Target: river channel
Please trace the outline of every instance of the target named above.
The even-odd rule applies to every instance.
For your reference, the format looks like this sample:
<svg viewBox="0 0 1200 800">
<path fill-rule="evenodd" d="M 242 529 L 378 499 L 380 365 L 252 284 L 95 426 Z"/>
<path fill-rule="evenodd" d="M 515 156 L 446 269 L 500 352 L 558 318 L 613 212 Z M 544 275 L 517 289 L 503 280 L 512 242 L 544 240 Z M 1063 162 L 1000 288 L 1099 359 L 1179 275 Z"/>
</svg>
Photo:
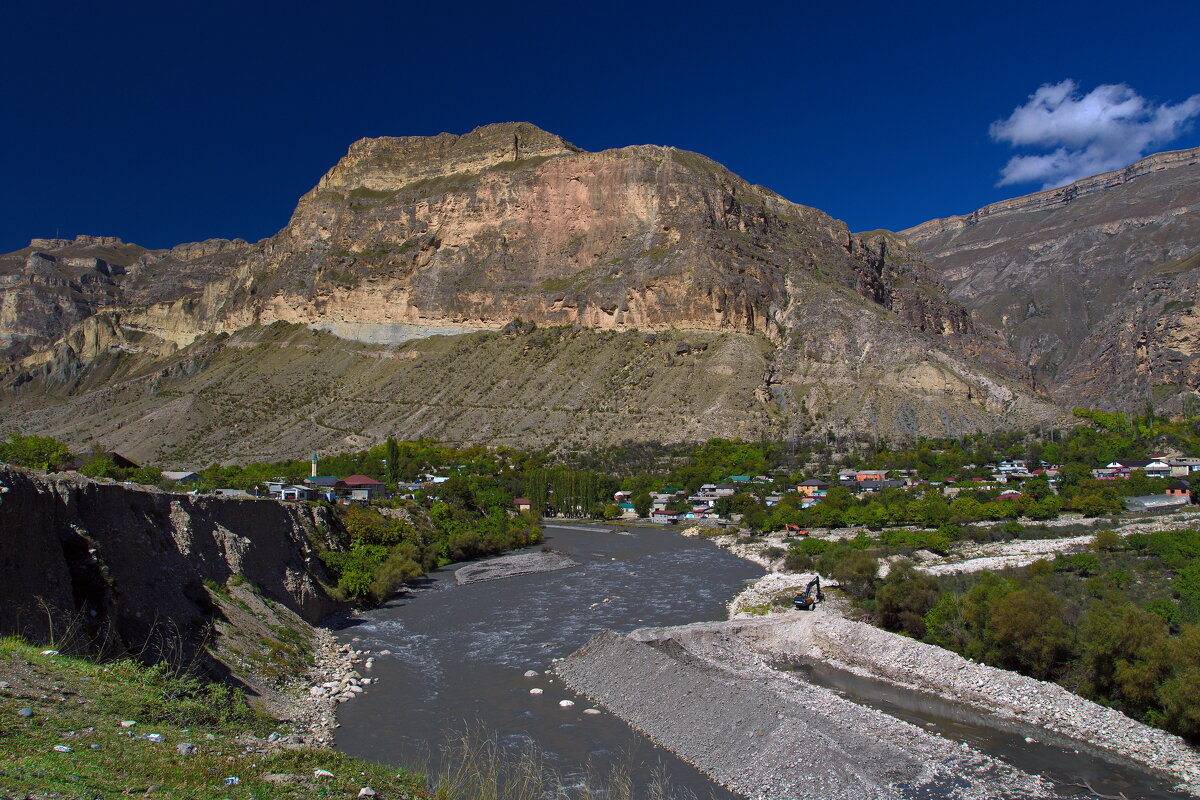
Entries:
<svg viewBox="0 0 1200 800">
<path fill-rule="evenodd" d="M 685 538 L 670 530 L 564 524 L 545 526 L 546 546 L 571 555 L 579 567 L 459 586 L 454 581 L 455 564 L 434 572 L 421 588 L 355 620 L 338 635 L 361 649 L 392 651 L 388 656 L 377 655 L 370 677 L 381 679 L 361 697 L 339 707 L 336 747 L 352 755 L 387 763 L 436 766 L 438 751 L 447 734 L 478 723 L 515 750 L 531 743 L 542 749 L 550 767 L 574 780 L 588 773 L 605 776 L 614 768 L 632 771 L 635 784 L 646 787 L 658 772 L 677 790 L 704 800 L 736 798 L 682 760 L 658 747 L 609 714 L 583 714 L 591 704 L 540 673 L 536 679 L 523 677 L 527 669 L 544 673 L 553 659 L 567 656 L 605 628 L 624 633 L 644 626 L 668 626 L 725 618 L 725 604 L 750 580 L 761 576 L 764 570 L 696 538 Z M 560 707 L 560 700 L 573 700 L 574 707 Z"/>
<path fill-rule="evenodd" d="M 654 796 L 649 787 L 664 776 L 677 797 L 724 800 L 738 798 L 673 754 L 657 746 L 608 713 L 584 714 L 591 704 L 544 674 L 554 659 L 568 656 L 605 628 L 625 634 L 639 627 L 673 626 L 725 618 L 725 603 L 763 570 L 704 541 L 662 529 L 565 524 L 545 526 L 546 545 L 580 562 L 576 567 L 457 586 L 452 565 L 434 572 L 416 591 L 352 621 L 338 637 L 376 655 L 370 677 L 380 679 L 360 697 L 339 707 L 338 749 L 373 761 L 410 765 L 436 775 L 446 736 L 476 725 L 516 753 L 533 744 L 568 786 L 596 783 L 584 776 L 607 776 L 614 768 L 631 773 L 635 798 Z M 1160 800 L 1187 797 L 1170 789 L 1170 782 L 1135 766 L 1048 736 L 1044 731 L 1011 730 L 955 704 L 913 693 L 816 664 L 779 665 L 858 702 L 971 746 L 1054 782 L 1061 797 L 1122 796 Z M 1085 781 L 1101 795 L 1078 791 Z M 940 791 L 905 796 L 948 797 Z"/>
</svg>

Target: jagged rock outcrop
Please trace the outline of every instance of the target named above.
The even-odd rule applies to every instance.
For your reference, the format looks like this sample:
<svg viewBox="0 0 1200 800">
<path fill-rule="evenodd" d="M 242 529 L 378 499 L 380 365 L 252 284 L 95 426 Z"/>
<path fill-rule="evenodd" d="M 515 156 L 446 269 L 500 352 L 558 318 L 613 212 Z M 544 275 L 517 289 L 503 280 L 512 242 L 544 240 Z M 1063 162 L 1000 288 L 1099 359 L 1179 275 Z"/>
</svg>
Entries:
<svg viewBox="0 0 1200 800">
<path fill-rule="evenodd" d="M 1087 178 L 1070 185 L 987 206 L 971 214 L 928 222 L 901 232 L 940 272 L 955 299 L 964 304 L 980 327 L 999 329 L 1036 384 L 1063 403 L 1141 412 L 1148 400 L 1167 410 L 1178 410 L 1183 399 L 1200 389 L 1194 342 L 1196 326 L 1193 314 L 1200 253 L 1200 147 L 1150 156 L 1124 169 Z"/>
<path fill-rule="evenodd" d="M 331 328 L 377 341 L 502 328 L 511 321 L 599 330 L 693 331 L 761 337 L 746 349 L 772 363 L 752 370 L 770 376 L 710 411 L 713 420 L 681 420 L 651 438 L 668 439 L 755 416 L 758 434 L 789 435 L 814 427 L 876 431 L 882 435 L 947 435 L 1047 418 L 1056 410 L 1021 388 L 1022 367 L 994 332 L 976 325 L 914 248 L 892 233 L 853 234 L 841 222 L 746 182 L 703 155 L 646 145 L 590 154 L 527 123 L 504 123 L 465 134 L 361 140 L 299 203 L 286 228 L 260 243 L 214 241 L 139 254 L 115 282 L 117 296 L 40 350 L 0 368 L 12 419 L 20 419 L 38 393 L 69 397 L 102 389 L 97 379 L 131 378 L 184 361 L 203 371 L 208 337 L 281 322 Z M 563 430 L 550 421 L 480 434 L 493 421 L 464 427 L 430 409 L 418 425 L 403 416 L 393 422 L 395 434 L 447 436 L 463 428 L 474 441 L 523 437 L 530 446 L 553 445 Z M 419 394 L 439 396 L 449 377 L 432 372 Z M 536 409 L 542 402 L 523 386 L 511 402 Z M 626 391 L 603 380 L 583 391 Z M 350 427 L 353 436 L 370 440 L 375 430 Z M 606 431 L 592 441 L 610 441 L 617 435 Z M 373 327 L 384 336 L 353 333 Z M 598 418 L 584 427 L 604 429 Z"/>
<path fill-rule="evenodd" d="M 144 248 L 124 244 L 113 237 L 80 236 L 74 240 L 34 239 L 27 248 L 0 257 L 0 359 L 28 354 L 55 341 L 73 326 L 105 307 L 121 300 L 120 283 L 130 265 L 145 252 Z"/>
<path fill-rule="evenodd" d="M 324 509 L 271 501 L 189 496 L 65 475 L 44 475 L 23 470 L 0 468 L 0 480 L 10 491 L 0 496 L 0 611 L 0 632 L 28 635 L 32 641 L 69 640 L 75 649 L 94 652 L 133 653 L 151 661 L 167 658 L 179 667 L 205 661 L 204 647 L 213 621 L 213 605 L 204 581 L 223 586 L 235 575 L 243 576 L 267 598 L 287 607 L 309 622 L 316 622 L 339 607 L 321 585 L 326 577 L 312 542 L 333 548 L 337 543 L 325 540 L 333 523 Z"/>
</svg>

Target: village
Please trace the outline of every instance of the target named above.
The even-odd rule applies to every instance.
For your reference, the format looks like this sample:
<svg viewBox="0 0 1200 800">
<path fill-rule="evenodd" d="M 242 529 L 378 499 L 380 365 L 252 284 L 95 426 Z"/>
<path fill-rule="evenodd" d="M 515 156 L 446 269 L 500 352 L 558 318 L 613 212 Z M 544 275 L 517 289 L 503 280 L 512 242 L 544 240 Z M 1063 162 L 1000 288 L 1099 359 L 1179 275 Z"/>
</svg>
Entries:
<svg viewBox="0 0 1200 800">
<path fill-rule="evenodd" d="M 685 487 L 666 486 L 662 490 L 641 493 L 620 488 L 602 506 L 604 519 L 640 520 L 663 524 L 693 523 L 706 520 L 721 527 L 737 527 L 746 517 L 736 509 L 750 502 L 769 510 L 781 504 L 800 510 L 813 509 L 829 499 L 831 490 L 839 489 L 860 503 L 888 495 L 928 498 L 933 491 L 948 501 L 970 496 L 982 502 L 1011 502 L 1018 511 L 1027 510 L 1035 499 L 1043 499 L 1047 490 L 1057 495 L 1061 468 L 1045 462 L 1031 464 L 1023 459 L 1007 459 L 982 466 L 988 477 L 973 476 L 954 481 L 929 481 L 917 477 L 916 470 L 863 468 L 832 471 L 794 483 L 766 475 L 730 475 L 724 482 L 704 483 L 690 493 Z M 312 455 L 310 476 L 297 482 L 281 478 L 261 482 L 247 489 L 204 487 L 205 478 L 195 471 L 163 471 L 163 480 L 193 494 L 251 498 L 267 498 L 283 501 L 370 504 L 382 501 L 438 499 L 438 486 L 457 475 L 421 474 L 414 480 L 390 484 L 361 473 L 342 477 L 320 474 L 317 454 Z M 1176 452 L 1157 454 L 1145 459 L 1117 459 L 1090 469 L 1090 478 L 1098 482 L 1150 481 L 1151 493 L 1130 495 L 1120 487 L 1125 512 L 1155 512 L 1176 510 L 1198 501 L 1192 484 L 1200 478 L 1200 458 Z M 553 506 L 553 488 L 546 507 L 539 510 L 528 496 L 512 499 L 513 512 L 549 517 L 589 515 L 583 506 Z M 124 468 L 138 466 L 115 452 L 106 456 Z M 963 472 L 980 472 L 974 464 L 967 464 Z M 800 529 L 797 524 L 785 523 L 787 530 Z M 66 469 L 78 468 L 79 463 L 67 463 Z"/>
</svg>

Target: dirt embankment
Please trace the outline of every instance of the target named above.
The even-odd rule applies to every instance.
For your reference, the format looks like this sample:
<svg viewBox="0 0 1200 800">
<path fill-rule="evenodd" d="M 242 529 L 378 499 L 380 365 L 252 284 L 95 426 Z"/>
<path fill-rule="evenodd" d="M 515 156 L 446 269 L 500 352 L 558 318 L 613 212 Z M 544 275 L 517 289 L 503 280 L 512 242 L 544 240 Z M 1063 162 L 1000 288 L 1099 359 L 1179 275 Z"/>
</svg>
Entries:
<svg viewBox="0 0 1200 800">
<path fill-rule="evenodd" d="M 327 579 L 312 542 L 326 545 L 332 522 L 322 508 L 271 501 L 182 495 L 142 487 L 95 481 L 73 475 L 47 475 L 21 470 L 0 468 L 0 478 L 10 489 L 0 497 L 0 615 L 0 632 L 26 635 L 33 642 L 60 641 L 69 629 L 74 649 L 86 652 L 132 653 L 150 661 L 165 659 L 182 666 L 207 659 L 205 641 L 213 634 L 216 606 L 208 587 L 223 587 L 237 575 L 269 601 L 282 605 L 309 624 L 318 621 L 339 607 L 322 586 Z"/>
</svg>

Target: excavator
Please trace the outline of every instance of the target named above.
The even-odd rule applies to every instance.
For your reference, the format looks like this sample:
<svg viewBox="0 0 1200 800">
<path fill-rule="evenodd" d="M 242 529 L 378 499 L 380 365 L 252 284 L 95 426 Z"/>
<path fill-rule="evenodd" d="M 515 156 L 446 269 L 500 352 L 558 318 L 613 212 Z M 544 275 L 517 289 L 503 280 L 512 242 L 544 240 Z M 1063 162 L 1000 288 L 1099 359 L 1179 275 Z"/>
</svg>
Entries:
<svg viewBox="0 0 1200 800">
<path fill-rule="evenodd" d="M 819 576 L 815 576 L 807 585 L 803 592 L 797 594 L 793 599 L 793 605 L 797 610 L 808 611 L 813 610 L 819 602 L 822 602 L 825 598 L 820 586 L 820 581 Z"/>
</svg>

